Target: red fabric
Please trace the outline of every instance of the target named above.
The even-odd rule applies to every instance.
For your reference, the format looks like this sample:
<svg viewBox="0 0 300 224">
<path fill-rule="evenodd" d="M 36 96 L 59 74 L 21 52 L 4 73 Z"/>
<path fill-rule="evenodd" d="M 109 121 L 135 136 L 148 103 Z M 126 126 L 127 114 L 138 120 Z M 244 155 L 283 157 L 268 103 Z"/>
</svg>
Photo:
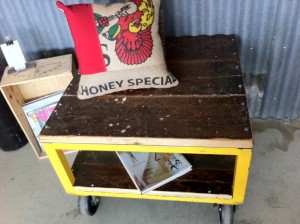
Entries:
<svg viewBox="0 0 300 224">
<path fill-rule="evenodd" d="M 92 6 L 89 4 L 80 4 L 67 6 L 57 0 L 56 4 L 59 8 L 63 10 L 65 14 L 69 24 L 70 30 L 71 30 L 74 42 L 76 54 L 77 56 L 80 68 L 80 73 L 83 75 L 87 75 L 107 71 L 104 58 L 99 39 L 93 13 Z"/>
</svg>

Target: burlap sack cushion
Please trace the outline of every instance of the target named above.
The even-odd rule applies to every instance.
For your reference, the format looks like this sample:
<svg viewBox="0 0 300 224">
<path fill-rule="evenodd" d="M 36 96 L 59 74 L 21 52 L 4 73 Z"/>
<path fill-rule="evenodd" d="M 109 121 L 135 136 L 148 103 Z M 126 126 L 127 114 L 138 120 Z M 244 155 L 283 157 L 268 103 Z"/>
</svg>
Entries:
<svg viewBox="0 0 300 224">
<path fill-rule="evenodd" d="M 158 24 L 160 0 L 134 0 L 125 3 L 103 4 L 80 4 L 67 6 L 60 2 L 57 2 L 57 6 L 63 10 L 67 18 L 73 38 L 81 75 L 78 92 L 78 98 L 83 99 L 129 89 L 150 88 L 167 88 L 178 85 L 178 80 L 167 71 L 160 38 L 158 34 Z"/>
</svg>

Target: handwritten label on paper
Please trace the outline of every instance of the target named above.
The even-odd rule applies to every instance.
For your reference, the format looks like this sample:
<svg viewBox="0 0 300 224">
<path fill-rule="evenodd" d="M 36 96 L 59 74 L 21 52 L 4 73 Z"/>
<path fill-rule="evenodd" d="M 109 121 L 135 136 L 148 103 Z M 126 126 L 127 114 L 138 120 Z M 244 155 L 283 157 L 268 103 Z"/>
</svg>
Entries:
<svg viewBox="0 0 300 224">
<path fill-rule="evenodd" d="M 17 72 L 10 67 L 6 69 L 1 82 L 1 86 L 5 86 L 18 83 L 30 81 L 36 79 L 44 78 L 52 76 L 56 76 L 68 74 L 71 74 L 72 70 L 72 59 L 71 55 L 63 55 L 65 56 L 60 56 L 52 58 L 45 59 L 33 61 L 28 63 L 26 69 L 21 71 Z"/>
<path fill-rule="evenodd" d="M 22 81 L 31 80 L 33 79 L 46 77 L 51 76 L 56 74 L 60 74 L 64 72 L 69 70 L 69 66 L 68 63 L 57 62 L 53 62 L 48 64 L 37 65 L 36 67 L 25 70 L 27 71 L 20 72 L 16 72 L 12 74 L 9 74 L 10 79 L 15 78 L 22 79 Z"/>
</svg>

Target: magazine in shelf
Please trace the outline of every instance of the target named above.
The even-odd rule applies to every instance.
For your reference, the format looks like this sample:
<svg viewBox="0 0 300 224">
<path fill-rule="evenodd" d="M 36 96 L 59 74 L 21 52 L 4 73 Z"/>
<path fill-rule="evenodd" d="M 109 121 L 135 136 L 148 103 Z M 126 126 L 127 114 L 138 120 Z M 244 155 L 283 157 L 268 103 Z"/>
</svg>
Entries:
<svg viewBox="0 0 300 224">
<path fill-rule="evenodd" d="M 136 152 L 116 152 L 138 190 L 143 194 L 155 189 L 191 171 L 192 167 L 191 165 L 182 154 L 168 153 L 158 153 Z"/>
<path fill-rule="evenodd" d="M 22 107 L 28 121 L 38 141 L 41 147 L 42 151 L 44 151 L 44 149 L 41 144 L 38 138 L 37 138 L 41 131 L 51 114 L 54 110 L 57 104 L 63 93 L 63 91 L 59 91 L 41 98 L 31 101 L 23 105 Z"/>
</svg>

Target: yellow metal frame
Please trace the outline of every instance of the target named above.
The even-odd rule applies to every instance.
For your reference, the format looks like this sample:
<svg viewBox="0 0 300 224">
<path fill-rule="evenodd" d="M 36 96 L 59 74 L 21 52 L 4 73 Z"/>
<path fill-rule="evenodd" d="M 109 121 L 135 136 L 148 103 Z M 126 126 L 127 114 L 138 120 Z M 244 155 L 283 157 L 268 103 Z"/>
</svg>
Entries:
<svg viewBox="0 0 300 224">
<path fill-rule="evenodd" d="M 245 195 L 252 152 L 252 149 L 226 148 L 193 147 L 173 146 L 128 145 L 115 145 L 93 144 L 57 143 L 42 143 L 50 160 L 64 188 L 67 193 L 82 196 L 89 196 L 87 195 L 99 196 L 118 197 L 129 198 L 179 201 L 212 203 L 238 205 L 243 203 Z M 212 198 L 194 197 L 177 197 L 171 196 L 143 195 L 131 193 L 124 193 L 89 191 L 74 189 L 75 178 L 62 149 L 89 151 L 120 151 L 149 152 L 174 153 L 200 154 L 215 155 L 236 156 L 236 160 L 234 174 L 232 199 L 225 199 L 216 197 Z"/>
</svg>

